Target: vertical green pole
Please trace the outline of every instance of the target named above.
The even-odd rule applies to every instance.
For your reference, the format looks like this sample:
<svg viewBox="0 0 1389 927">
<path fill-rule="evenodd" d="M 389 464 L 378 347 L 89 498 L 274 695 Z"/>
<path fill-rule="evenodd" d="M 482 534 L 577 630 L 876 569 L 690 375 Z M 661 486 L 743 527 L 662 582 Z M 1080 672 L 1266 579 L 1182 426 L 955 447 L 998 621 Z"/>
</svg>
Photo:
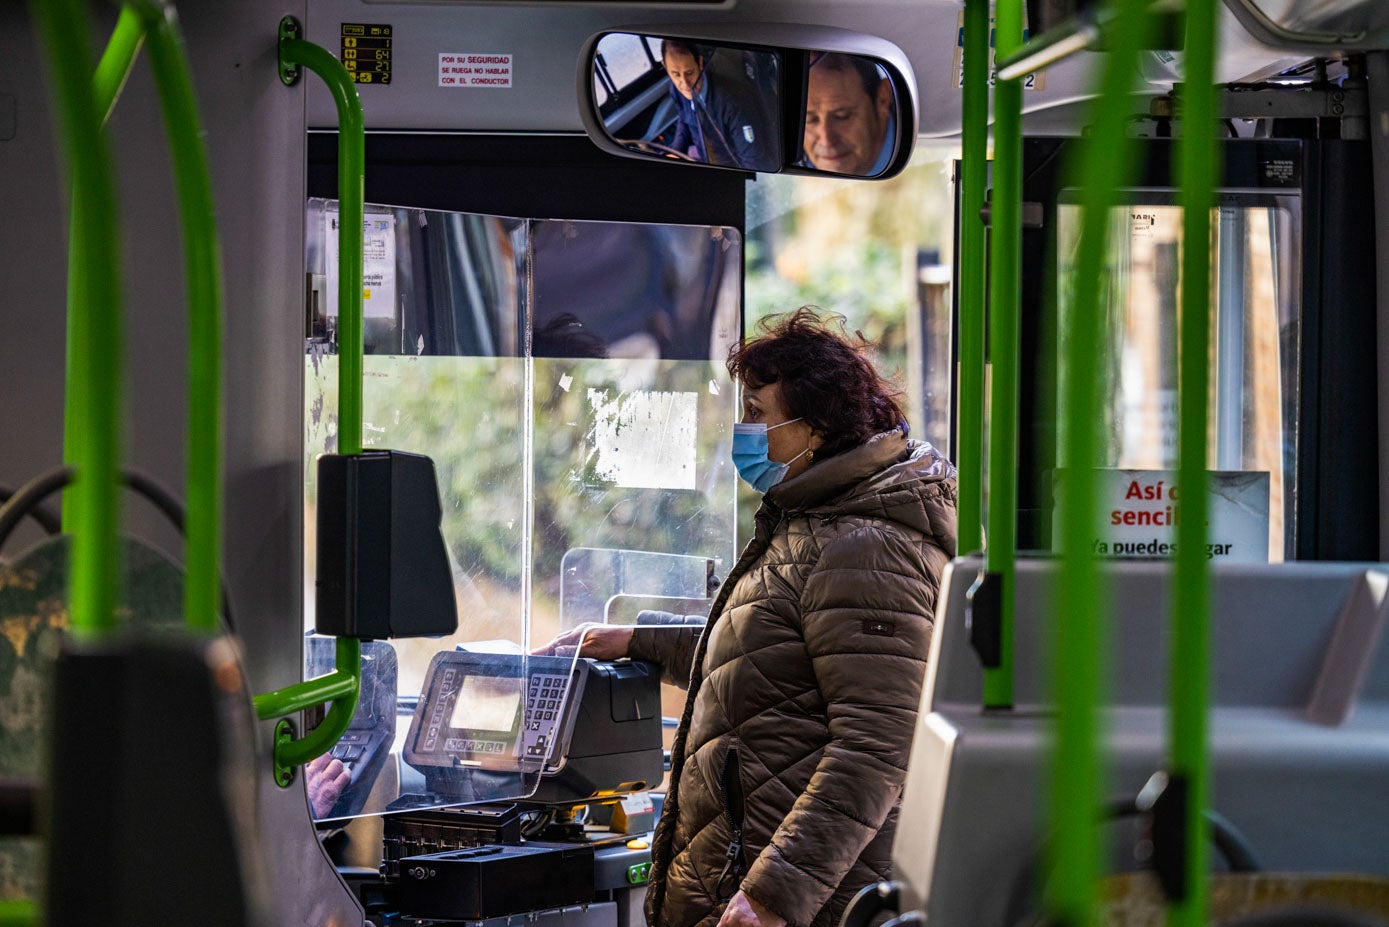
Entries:
<svg viewBox="0 0 1389 927">
<path fill-rule="evenodd" d="M 219 630 L 221 498 L 222 366 L 222 272 L 211 182 L 196 101 L 184 49 L 172 6 L 150 14 L 149 52 L 169 137 L 182 223 L 189 320 L 189 377 L 186 478 L 187 487 L 185 621 L 191 630 L 211 634 Z"/>
<path fill-rule="evenodd" d="M 283 61 L 307 67 L 320 77 L 333 95 L 339 119 L 338 159 L 339 195 L 339 252 L 344 258 L 340 266 L 338 296 L 339 420 L 338 425 L 338 453 L 346 455 L 360 454 L 362 450 L 363 321 L 364 169 L 364 119 L 360 100 L 351 77 L 331 53 L 307 41 L 298 38 L 280 41 L 280 54 Z"/>
<path fill-rule="evenodd" d="M 104 633 L 114 625 L 118 508 L 117 504 L 121 381 L 122 341 L 115 202 L 107 152 L 91 84 L 93 63 L 85 32 L 86 12 L 77 0 L 36 1 L 29 4 L 44 45 L 59 112 L 59 127 L 74 199 L 72 211 L 80 246 L 69 274 L 80 282 L 79 299 L 70 306 L 67 410 L 75 421 L 66 431 L 66 455 L 78 474 L 64 521 L 74 530 L 70 609 L 73 632 L 78 635 Z"/>
<path fill-rule="evenodd" d="M 1012 643 L 1015 574 L 1019 388 L 1018 383 L 1020 320 L 1022 158 L 1021 110 L 1023 89 L 1017 81 L 996 81 L 994 92 L 994 162 L 991 218 L 990 335 L 990 403 L 986 571 L 999 576 L 1001 603 L 1001 666 L 984 670 L 984 702 L 986 708 L 1010 708 L 1013 702 Z M 1023 34 L 1023 0 L 997 0 L 994 53 L 1000 59 L 1021 47 Z"/>
<path fill-rule="evenodd" d="M 1174 640 L 1170 664 L 1172 778 L 1184 786 L 1185 894 L 1169 910 L 1169 923 L 1176 927 L 1198 927 L 1205 924 L 1208 901 L 1208 849 L 1203 813 L 1209 798 L 1208 730 L 1210 605 L 1208 567 L 1204 554 L 1206 539 L 1210 291 L 1210 217 L 1221 154 L 1213 132 L 1216 120 L 1214 82 L 1218 4 L 1212 0 L 1187 0 L 1183 90 L 1180 97 L 1182 128 L 1178 159 L 1183 210 L 1181 298 L 1179 334 L 1179 485 L 1182 491 L 1177 531 L 1178 550 L 1172 592 Z"/>
<path fill-rule="evenodd" d="M 78 434 L 85 433 L 85 409 L 80 408 L 75 380 L 79 375 L 75 368 L 86 355 L 86 348 L 79 351 L 78 344 L 86 345 L 83 314 L 78 307 L 86 305 L 85 270 L 87 259 L 83 246 L 85 219 L 81 210 L 84 197 L 76 185 L 81 179 L 74 175 L 70 215 L 67 287 L 67 352 L 65 365 L 64 459 L 75 465 L 82 441 Z M 93 85 L 96 112 L 102 124 L 107 119 L 137 57 L 144 34 L 141 18 L 131 9 L 123 7 L 108 44 L 96 68 Z M 63 530 L 67 533 L 75 533 L 75 506 L 65 505 L 62 509 Z"/>
<path fill-rule="evenodd" d="M 1072 313 L 1060 337 L 1064 351 L 1064 391 L 1060 406 L 1066 417 L 1060 539 L 1062 554 L 1056 609 L 1058 636 L 1052 659 L 1057 710 L 1057 729 L 1052 771 L 1053 878 L 1046 901 L 1049 915 L 1057 922 L 1082 927 L 1096 923 L 1100 849 L 1097 830 L 1103 790 L 1101 758 L 1098 743 L 1097 708 L 1101 700 L 1107 642 L 1101 619 L 1105 602 L 1098 563 L 1091 549 L 1098 502 L 1094 466 L 1098 458 L 1101 397 L 1109 393 L 1100 359 L 1106 343 L 1101 298 L 1110 217 L 1120 187 L 1131 169 L 1133 145 L 1126 132 L 1129 97 L 1146 23 L 1145 0 L 1120 0 L 1102 73 L 1100 95 L 1092 112 L 1091 136 L 1084 142 L 1075 176 L 1082 191 L 1082 226 L 1072 286 Z"/>
<path fill-rule="evenodd" d="M 956 459 L 960 476 L 958 507 L 958 551 L 965 553 L 982 550 L 984 460 L 983 456 L 986 287 L 987 261 L 985 230 L 981 217 L 987 183 L 989 8 L 989 0 L 965 0 L 962 105 L 962 141 L 960 214 L 959 355 L 959 432 Z"/>
<path fill-rule="evenodd" d="M 300 64 L 315 72 L 332 92 L 339 119 L 339 330 L 339 454 L 352 455 L 362 453 L 364 177 L 364 114 L 352 78 L 330 52 L 300 38 L 298 23 L 290 16 L 280 20 L 279 61 L 282 82 L 294 83 Z M 355 638 L 338 637 L 335 648 L 336 669 L 332 674 L 254 699 L 259 718 L 273 718 L 308 696 L 333 702 L 319 726 L 298 741 L 285 737 L 277 740 L 273 751 L 278 775 L 329 750 L 347 728 L 355 712 L 360 687 L 361 645 Z M 288 774 L 280 779 L 288 784 Z"/>
</svg>

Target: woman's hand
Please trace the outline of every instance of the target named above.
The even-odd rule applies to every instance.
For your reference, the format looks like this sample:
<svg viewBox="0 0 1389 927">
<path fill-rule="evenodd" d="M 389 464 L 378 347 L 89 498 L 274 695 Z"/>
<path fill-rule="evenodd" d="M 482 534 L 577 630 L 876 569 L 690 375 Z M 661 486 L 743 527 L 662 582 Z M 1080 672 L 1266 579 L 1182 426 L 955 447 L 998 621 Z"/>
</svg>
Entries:
<svg viewBox="0 0 1389 927">
<path fill-rule="evenodd" d="M 630 627 L 615 627 L 599 624 L 584 624 L 563 633 L 545 645 L 532 651 L 533 655 L 574 656 L 577 648 L 579 656 L 607 661 L 619 659 L 627 656 L 634 629 Z"/>
<path fill-rule="evenodd" d="M 734 894 L 725 909 L 716 927 L 785 927 L 786 921 L 753 899 L 747 896 L 740 890 Z"/>
</svg>

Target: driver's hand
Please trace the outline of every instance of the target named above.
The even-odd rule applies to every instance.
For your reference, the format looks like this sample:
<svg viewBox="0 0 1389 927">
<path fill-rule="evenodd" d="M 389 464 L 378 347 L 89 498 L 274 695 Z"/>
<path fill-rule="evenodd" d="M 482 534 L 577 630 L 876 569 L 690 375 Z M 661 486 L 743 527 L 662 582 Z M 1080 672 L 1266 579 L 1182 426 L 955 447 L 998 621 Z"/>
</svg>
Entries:
<svg viewBox="0 0 1389 927">
<path fill-rule="evenodd" d="M 315 818 L 321 818 L 328 815 L 351 780 L 351 774 L 340 760 L 333 758 L 327 753 L 313 759 L 304 767 L 309 803 Z"/>
<path fill-rule="evenodd" d="M 532 651 L 533 655 L 574 656 L 577 650 L 579 656 L 607 661 L 619 659 L 627 656 L 634 629 L 630 627 L 617 627 L 600 624 L 585 624 L 564 632 L 545 645 Z"/>
</svg>

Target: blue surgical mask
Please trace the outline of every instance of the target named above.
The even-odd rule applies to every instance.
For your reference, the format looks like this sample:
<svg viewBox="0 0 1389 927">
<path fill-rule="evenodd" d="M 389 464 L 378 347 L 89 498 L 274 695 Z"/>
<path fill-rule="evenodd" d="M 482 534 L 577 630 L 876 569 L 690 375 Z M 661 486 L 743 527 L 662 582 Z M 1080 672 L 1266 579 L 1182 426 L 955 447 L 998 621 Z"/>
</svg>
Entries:
<svg viewBox="0 0 1389 927">
<path fill-rule="evenodd" d="M 809 447 L 787 463 L 774 462 L 769 459 L 768 431 L 802 420 L 798 418 L 769 427 L 761 423 L 736 423 L 734 427 L 731 457 L 741 478 L 756 490 L 764 493 L 784 479 L 791 463 L 806 453 Z"/>
</svg>

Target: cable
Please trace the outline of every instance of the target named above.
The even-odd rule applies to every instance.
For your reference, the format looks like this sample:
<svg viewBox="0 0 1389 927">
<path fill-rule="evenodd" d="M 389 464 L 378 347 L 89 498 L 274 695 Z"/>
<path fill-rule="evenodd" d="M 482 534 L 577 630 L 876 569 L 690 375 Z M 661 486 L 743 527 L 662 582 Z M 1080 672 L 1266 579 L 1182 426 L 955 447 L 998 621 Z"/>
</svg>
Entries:
<svg viewBox="0 0 1389 927">
<path fill-rule="evenodd" d="M 27 515 L 44 524 L 50 535 L 60 534 L 59 522 L 46 512 L 42 515 L 52 520 L 52 528 L 35 512 L 41 512 L 40 503 L 54 492 L 71 485 L 75 477 L 75 468 L 61 465 L 32 479 L 18 490 L 8 494 L 6 501 L 0 507 L 0 549 L 19 523 Z M 169 491 L 148 477 L 132 471 L 123 470 L 118 474 L 124 484 L 142 496 L 163 514 L 181 535 L 185 535 L 185 513 L 178 501 Z M 229 631 L 235 630 L 228 591 L 224 579 L 221 583 L 221 605 L 223 616 Z"/>
<path fill-rule="evenodd" d="M 40 525 L 47 534 L 51 536 L 61 533 L 61 523 L 58 516 L 46 507 L 36 505 L 25 513 Z M 16 492 L 12 488 L 0 486 L 0 506 L 9 501 Z"/>
</svg>

